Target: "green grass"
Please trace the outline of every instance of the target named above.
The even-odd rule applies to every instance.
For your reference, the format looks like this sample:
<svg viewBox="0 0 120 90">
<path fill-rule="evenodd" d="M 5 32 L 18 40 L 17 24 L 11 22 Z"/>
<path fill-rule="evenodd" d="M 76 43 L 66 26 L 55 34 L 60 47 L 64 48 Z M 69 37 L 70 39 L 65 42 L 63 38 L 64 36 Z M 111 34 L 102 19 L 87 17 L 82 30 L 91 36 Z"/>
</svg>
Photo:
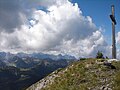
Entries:
<svg viewBox="0 0 120 90">
<path fill-rule="evenodd" d="M 113 64 L 116 68 L 117 69 L 113 69 L 109 68 L 106 66 L 102 64 L 98 64 L 95 62 L 102 62 L 106 60 L 100 59 L 87 59 L 85 60 L 75 62 L 67 67 L 68 68 L 58 70 L 56 74 L 60 76 L 58 78 L 57 76 L 52 84 L 48 84 L 47 87 L 46 87 L 41 90 L 94 90 L 92 89 L 96 90 L 100 90 L 100 88 L 104 87 L 102 86 L 109 88 L 111 88 L 113 90 L 120 90 L 120 62 L 112 62 L 112 66 Z"/>
</svg>

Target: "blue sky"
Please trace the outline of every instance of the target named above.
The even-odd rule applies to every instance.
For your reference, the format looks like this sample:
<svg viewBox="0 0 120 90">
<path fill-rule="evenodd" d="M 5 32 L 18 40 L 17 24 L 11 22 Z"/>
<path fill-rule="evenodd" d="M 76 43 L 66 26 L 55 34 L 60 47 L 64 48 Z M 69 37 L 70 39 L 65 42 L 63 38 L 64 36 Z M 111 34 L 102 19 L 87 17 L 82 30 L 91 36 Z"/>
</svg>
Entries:
<svg viewBox="0 0 120 90">
<path fill-rule="evenodd" d="M 116 32 L 120 31 L 120 0 L 72 0 L 73 3 L 78 3 L 79 6 L 83 13 L 83 15 L 87 16 L 91 16 L 93 20 L 93 22 L 98 26 L 96 27 L 101 27 L 106 30 L 105 31 L 103 34 L 105 35 L 105 36 L 109 44 L 111 43 L 111 26 L 112 28 L 111 23 L 111 21 L 109 17 L 109 16 L 111 13 L 111 5 L 114 5 L 115 7 L 115 16 L 117 23 L 116 28 Z"/>
</svg>

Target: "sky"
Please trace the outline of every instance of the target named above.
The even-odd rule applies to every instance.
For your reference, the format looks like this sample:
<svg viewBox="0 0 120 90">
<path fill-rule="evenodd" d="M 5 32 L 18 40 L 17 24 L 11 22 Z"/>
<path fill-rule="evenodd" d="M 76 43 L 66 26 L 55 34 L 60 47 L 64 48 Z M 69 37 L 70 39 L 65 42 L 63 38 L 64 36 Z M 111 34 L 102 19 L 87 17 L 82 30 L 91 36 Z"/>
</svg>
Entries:
<svg viewBox="0 0 120 90">
<path fill-rule="evenodd" d="M 51 54 L 66 54 L 73 55 L 77 57 L 95 57 L 95 56 L 98 51 L 102 51 L 104 55 L 110 57 L 111 59 L 111 21 L 109 17 L 111 13 L 111 5 L 115 4 L 115 17 L 117 22 L 116 29 L 116 36 L 117 54 L 117 58 L 120 58 L 120 7 L 119 2 L 120 4 L 120 0 L 0 0 L 0 51 L 10 52 L 14 53 L 23 52 L 27 53 L 40 52 Z"/>
<path fill-rule="evenodd" d="M 119 6 L 120 0 L 74 0 L 71 2 L 75 2 L 73 3 L 77 2 L 79 6 L 83 12 L 83 13 L 85 16 L 88 15 L 92 17 L 93 21 L 97 26 L 98 27 L 100 27 L 104 29 L 105 31 L 106 32 L 102 33 L 106 35 L 108 41 L 110 41 L 111 41 L 111 37 L 110 39 L 111 33 L 111 21 L 109 17 L 109 16 L 111 13 L 111 5 L 114 5 L 115 7 L 115 15 L 117 23 L 116 28 L 116 32 L 119 32 L 120 28 L 119 30 L 120 26 L 120 16 L 119 18 L 120 14 L 120 4 Z M 110 45 L 111 42 L 109 42 Z"/>
</svg>

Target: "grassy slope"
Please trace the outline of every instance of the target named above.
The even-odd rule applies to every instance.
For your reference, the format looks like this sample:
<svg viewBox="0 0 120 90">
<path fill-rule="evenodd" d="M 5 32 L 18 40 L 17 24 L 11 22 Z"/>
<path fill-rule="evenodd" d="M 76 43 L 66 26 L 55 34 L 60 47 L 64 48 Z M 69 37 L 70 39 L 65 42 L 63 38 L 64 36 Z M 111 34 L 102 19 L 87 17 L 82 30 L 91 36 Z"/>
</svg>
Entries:
<svg viewBox="0 0 120 90">
<path fill-rule="evenodd" d="M 56 73 L 49 75 L 48 77 L 56 74 L 58 76 L 56 77 L 55 77 L 54 81 L 52 80 L 51 79 L 52 83 L 49 82 L 42 90 L 120 90 L 120 62 L 112 62 L 112 66 L 113 65 L 117 68 L 115 69 L 111 69 L 111 68 L 104 65 L 103 64 L 101 60 L 91 59 L 87 59 L 89 60 L 78 61 L 76 62 L 64 69 L 60 70 Z M 31 90 L 33 89 L 29 89 L 27 90 Z M 34 89 L 32 90 L 35 90 L 35 86 Z M 37 86 L 39 85 L 34 85 Z"/>
</svg>

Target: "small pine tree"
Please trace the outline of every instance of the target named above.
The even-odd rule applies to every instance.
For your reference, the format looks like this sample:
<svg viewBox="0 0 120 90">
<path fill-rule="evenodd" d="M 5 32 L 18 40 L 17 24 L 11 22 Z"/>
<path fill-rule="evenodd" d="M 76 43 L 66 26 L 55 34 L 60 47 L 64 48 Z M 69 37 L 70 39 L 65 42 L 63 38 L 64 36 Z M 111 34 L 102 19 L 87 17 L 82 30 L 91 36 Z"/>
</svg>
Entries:
<svg viewBox="0 0 120 90">
<path fill-rule="evenodd" d="M 98 51 L 96 57 L 98 59 L 104 59 L 104 57 L 102 53 L 103 52 Z"/>
<path fill-rule="evenodd" d="M 106 58 L 107 59 L 109 59 L 107 55 Z"/>
</svg>

